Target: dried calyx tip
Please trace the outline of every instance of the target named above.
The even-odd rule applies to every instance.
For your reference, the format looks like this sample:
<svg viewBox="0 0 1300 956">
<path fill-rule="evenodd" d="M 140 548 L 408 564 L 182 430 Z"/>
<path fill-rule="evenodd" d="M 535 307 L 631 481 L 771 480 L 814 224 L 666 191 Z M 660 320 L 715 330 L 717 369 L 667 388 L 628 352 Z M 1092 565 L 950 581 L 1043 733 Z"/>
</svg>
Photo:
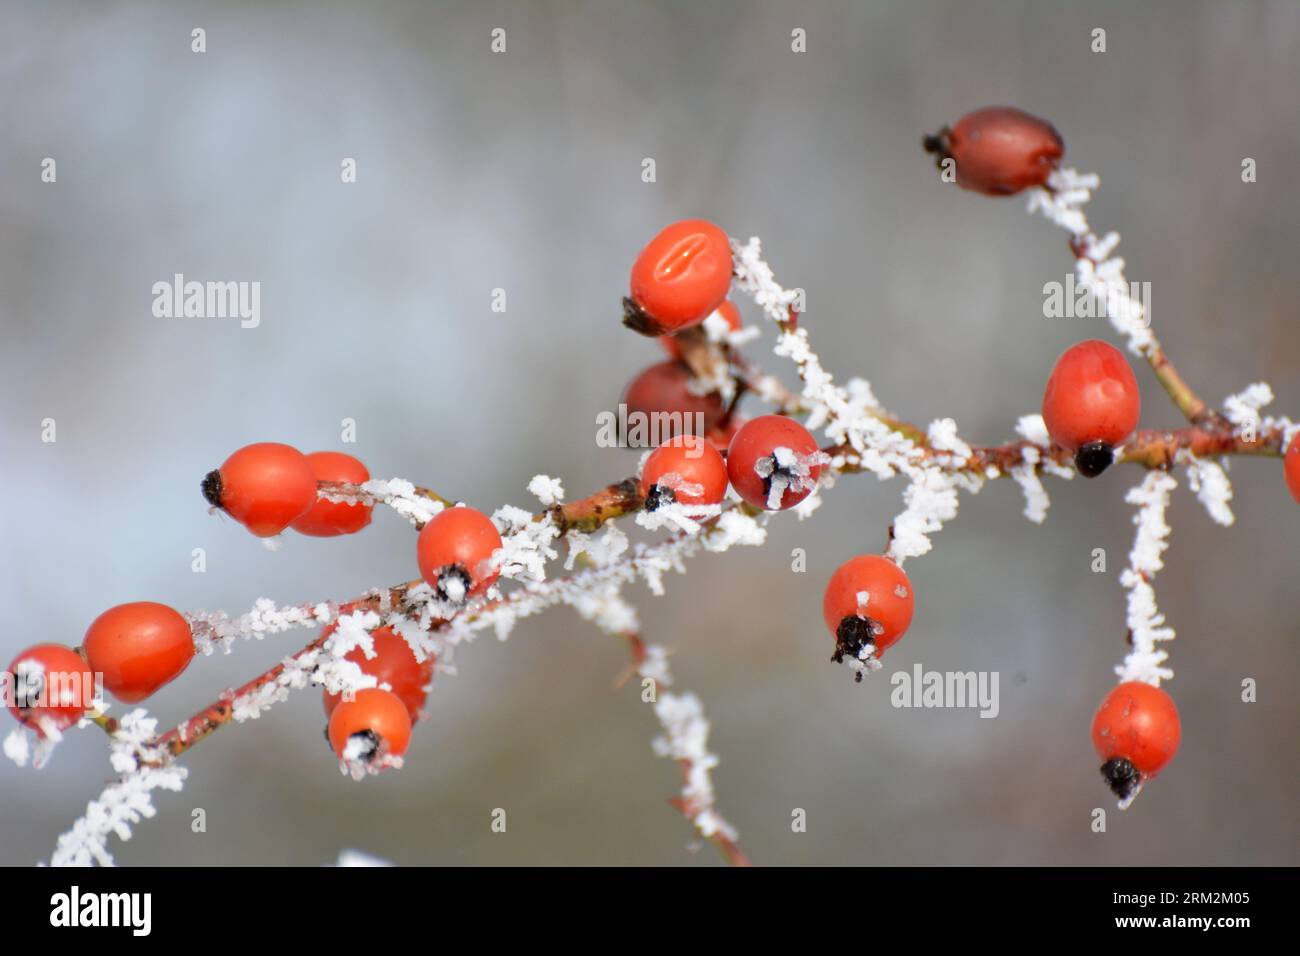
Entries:
<svg viewBox="0 0 1300 956">
<path fill-rule="evenodd" d="M 1112 446 L 1104 442 L 1089 442 L 1079 447 L 1075 454 L 1074 459 L 1078 472 L 1084 476 L 1090 478 L 1098 476 L 1114 462 L 1114 454 Z"/>
<path fill-rule="evenodd" d="M 1134 765 L 1127 758 L 1115 757 L 1103 764 L 1100 771 L 1111 791 L 1121 800 L 1126 800 L 1133 796 L 1141 782 L 1141 775 Z"/>
<path fill-rule="evenodd" d="M 656 337 L 667 332 L 654 319 L 633 300 L 625 296 L 622 300 L 624 312 L 622 324 L 630 329 L 646 336 Z"/>
<path fill-rule="evenodd" d="M 925 135 L 922 140 L 923 149 L 928 153 L 935 154 L 936 166 L 942 169 L 942 162 L 951 155 L 948 146 L 948 141 L 950 132 L 949 127 L 944 126 L 937 133 L 930 135 Z"/>
<path fill-rule="evenodd" d="M 868 618 L 852 615 L 843 618 L 836 632 L 836 648 L 831 660 L 836 663 L 841 663 L 846 656 L 852 659 L 858 659 L 863 649 L 869 646 L 874 648 L 876 628 L 876 623 Z"/>
<path fill-rule="evenodd" d="M 647 512 L 654 512 L 662 505 L 675 503 L 675 495 L 672 489 L 656 483 L 650 489 L 645 498 L 644 507 Z"/>
<path fill-rule="evenodd" d="M 222 484 L 220 471 L 215 469 L 206 474 L 201 483 L 201 489 L 204 499 L 214 508 L 222 508 Z"/>
<path fill-rule="evenodd" d="M 464 601 L 472 586 L 471 577 L 458 563 L 446 566 L 439 571 L 435 590 L 438 596 L 442 601 L 452 604 L 458 604 Z"/>
<path fill-rule="evenodd" d="M 379 753 L 381 741 L 379 736 L 372 730 L 368 729 L 351 734 L 345 749 L 344 759 L 365 763 L 371 763 Z"/>
</svg>

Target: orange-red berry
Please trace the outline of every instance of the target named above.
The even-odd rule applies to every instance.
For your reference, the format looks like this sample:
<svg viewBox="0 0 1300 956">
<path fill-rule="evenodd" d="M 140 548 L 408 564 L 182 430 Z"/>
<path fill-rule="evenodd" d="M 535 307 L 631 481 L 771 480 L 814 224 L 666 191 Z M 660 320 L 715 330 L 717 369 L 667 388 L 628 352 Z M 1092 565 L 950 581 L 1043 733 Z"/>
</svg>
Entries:
<svg viewBox="0 0 1300 956">
<path fill-rule="evenodd" d="M 1113 462 L 1113 449 L 1133 433 L 1140 415 L 1140 392 L 1132 369 L 1118 349 L 1101 340 L 1088 340 L 1066 349 L 1057 361 L 1047 383 L 1042 406 L 1042 416 L 1052 440 L 1075 455 L 1077 469 L 1087 477 L 1095 477 Z"/>
<path fill-rule="evenodd" d="M 141 701 L 181 674 L 193 658 L 195 651 L 190 625 L 182 615 L 169 606 L 153 602 L 134 602 L 116 606 L 105 611 L 90 624 L 83 641 L 83 651 L 92 670 L 103 675 L 104 686 L 120 700 L 129 704 Z"/>
<path fill-rule="evenodd" d="M 497 529 L 486 515 L 470 507 L 445 508 L 426 524 L 419 535 L 417 553 L 421 576 L 443 600 L 458 604 L 467 597 L 480 594 L 496 581 L 499 571 L 490 565 L 493 551 L 502 547 L 502 540 Z"/>
<path fill-rule="evenodd" d="M 703 220 L 683 220 L 666 227 L 639 254 L 632 268 L 630 280 L 630 299 L 624 299 L 626 325 L 646 335 L 665 335 L 699 323 L 722 304 L 730 288 L 733 266 L 730 244 L 726 233 L 715 225 Z"/>
<path fill-rule="evenodd" d="M 291 522 L 292 529 L 308 536 L 333 536 L 355 533 L 370 524 L 373 505 L 368 503 L 354 502 L 336 502 L 318 497 L 305 513 Z M 332 451 L 317 451 L 305 456 L 317 481 L 345 482 L 358 485 L 370 480 L 370 473 L 361 461 L 348 454 Z"/>
<path fill-rule="evenodd" d="M 332 749 L 339 758 L 367 764 L 386 757 L 399 757 L 406 751 L 410 740 L 412 725 L 406 706 L 394 693 L 376 688 L 367 688 L 358 691 L 353 700 L 340 702 L 334 709 L 329 719 L 328 734 Z"/>
<path fill-rule="evenodd" d="M 685 364 L 677 361 L 666 361 L 646 368 L 634 378 L 625 391 L 622 400 L 629 415 L 635 414 L 646 416 L 648 422 L 661 422 L 657 434 L 661 436 L 674 436 L 687 433 L 693 434 L 712 429 L 725 413 L 725 405 L 717 392 L 699 394 L 698 384 Z"/>
<path fill-rule="evenodd" d="M 296 449 L 284 444 L 267 442 L 251 444 L 235 451 L 220 468 L 209 473 L 201 484 L 204 496 L 212 506 L 222 508 L 259 538 L 280 534 L 294 520 L 308 511 L 316 500 L 316 478 L 306 457 Z"/>
<path fill-rule="evenodd" d="M 1284 464 L 1284 472 L 1286 481 L 1293 498 L 1300 504 L 1300 432 L 1297 432 L 1291 441 L 1285 453 Z"/>
<path fill-rule="evenodd" d="M 45 736 L 46 729 L 61 731 L 74 724 L 81 718 L 94 698 L 94 675 L 84 658 L 73 649 L 60 644 L 46 643 L 28 648 L 17 656 L 7 669 L 5 695 L 14 718 Z"/>
<path fill-rule="evenodd" d="M 1181 731 L 1179 714 L 1171 697 L 1160 688 L 1141 682 L 1131 681 L 1118 685 L 1103 700 L 1092 722 L 1092 739 L 1097 755 L 1103 760 L 1102 773 L 1108 784 L 1121 800 L 1131 796 L 1144 779 L 1154 777 L 1172 760 L 1179 746 Z"/>
<path fill-rule="evenodd" d="M 375 677 L 380 683 L 389 685 L 390 690 L 406 706 L 412 724 L 417 720 L 427 696 L 428 688 L 433 676 L 435 660 L 431 655 L 422 662 L 417 661 L 409 644 L 390 627 L 385 626 L 371 632 L 375 654 L 375 658 L 367 658 L 360 647 L 353 648 L 344 658 L 356 663 L 364 673 Z M 327 716 L 331 715 L 341 700 L 341 695 L 324 691 L 323 704 Z M 324 630 L 327 635 L 338 625 L 331 624 Z"/>
<path fill-rule="evenodd" d="M 707 439 L 693 435 L 682 435 L 669 440 L 649 455 L 645 463 L 640 480 L 640 489 L 647 510 L 652 511 L 664 503 L 675 502 L 686 505 L 716 505 L 722 501 L 726 491 L 728 480 L 726 464 L 721 454 Z"/>
<path fill-rule="evenodd" d="M 815 438 L 798 422 L 784 416 L 764 415 L 746 422 L 737 430 L 728 449 L 727 466 L 729 479 L 738 494 L 752 506 L 769 510 L 783 510 L 794 506 L 812 493 L 822 472 L 823 460 Z"/>
<path fill-rule="evenodd" d="M 846 656 L 854 660 L 870 644 L 877 659 L 888 648 L 900 640 L 910 625 L 915 607 L 911 581 L 897 564 L 885 557 L 873 554 L 856 556 L 840 566 L 830 578 L 823 598 L 823 615 L 826 626 L 837 642 L 832 660 L 839 663 Z"/>
<path fill-rule="evenodd" d="M 724 301 L 715 311 L 724 319 L 732 333 L 738 331 L 744 326 L 739 310 L 730 299 Z M 679 360 L 683 358 L 681 347 L 676 335 L 661 335 L 658 340 L 670 357 Z"/>
<path fill-rule="evenodd" d="M 926 150 L 936 155 L 936 164 L 943 170 L 947 160 L 954 160 L 958 186 L 988 195 L 1001 196 L 1016 194 L 1026 188 L 1045 185 L 1050 175 L 1058 166 L 1064 152 L 1064 144 L 1060 135 L 1050 123 L 1017 109 L 1008 107 L 986 107 L 966 114 L 952 128 L 944 127 L 936 136 L 927 136 L 923 142 Z"/>
</svg>

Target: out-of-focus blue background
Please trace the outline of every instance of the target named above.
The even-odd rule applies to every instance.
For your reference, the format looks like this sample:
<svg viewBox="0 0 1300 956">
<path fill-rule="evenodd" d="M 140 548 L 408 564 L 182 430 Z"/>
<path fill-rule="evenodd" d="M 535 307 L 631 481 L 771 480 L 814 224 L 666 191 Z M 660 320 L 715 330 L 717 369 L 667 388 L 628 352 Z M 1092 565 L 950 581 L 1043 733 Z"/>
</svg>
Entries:
<svg viewBox="0 0 1300 956">
<path fill-rule="evenodd" d="M 0 40 L 0 601 L 8 610 L 0 653 L 49 639 L 74 644 L 103 607 L 138 598 L 239 613 L 261 595 L 285 602 L 345 597 L 414 576 L 414 534 L 390 512 L 350 540 L 287 538 L 277 554 L 203 505 L 200 476 L 249 440 L 284 440 L 307 450 L 337 447 L 341 419 L 357 420 L 357 452 L 377 476 L 407 476 L 483 508 L 533 504 L 523 485 L 538 471 L 561 477 L 575 496 L 633 472 L 638 453 L 596 447 L 594 418 L 660 350 L 618 325 L 628 268 L 639 247 L 668 220 L 705 215 L 738 236 L 760 235 L 781 282 L 808 289 L 807 326 L 832 372 L 868 376 L 885 403 L 916 422 L 953 414 L 970 441 L 1000 442 L 1038 402 L 1051 361 L 1074 340 L 1112 334 L 1100 321 L 1042 318 L 1042 286 L 1070 268 L 1064 236 L 1011 200 L 989 201 L 940 184 L 919 138 L 974 106 L 1007 102 L 1050 118 L 1066 136 L 1069 163 L 1103 175 L 1093 224 L 1122 231 L 1130 279 L 1151 282 L 1157 330 L 1189 380 L 1214 402 L 1259 378 L 1273 383 L 1282 410 L 1300 414 L 1297 266 L 1300 6 L 1293 3 L 666 3 L 48 4 L 5 0 Z M 1044 528 L 1029 525 L 1013 483 L 988 486 L 909 568 L 918 596 L 916 620 L 886 668 L 999 671 L 1002 714 L 891 709 L 886 679 L 857 686 L 829 658 L 819 603 L 826 576 L 850 554 L 880 549 L 903 486 L 846 478 L 811 521 L 776 520 L 767 548 L 703 557 L 658 600 L 635 587 L 649 639 L 671 645 L 679 684 L 700 694 L 712 719 L 719 801 L 760 863 L 1297 863 L 1296 551 L 1300 520 L 1276 461 L 1234 462 L 1236 527 L 1219 529 L 1183 488 L 1170 511 L 1175 532 L 1157 592 L 1180 636 L 1171 649 L 1185 738 L 1176 761 L 1127 813 L 1117 814 L 1097 775 L 1088 722 L 1124 651 L 1121 570 L 1131 541 L 1130 469 L 1051 488 L 1054 505 Z M 403 863 L 714 863 L 665 799 L 679 785 L 675 768 L 649 752 L 656 722 L 633 688 L 612 689 L 626 651 L 563 609 L 461 651 L 458 676 L 440 679 L 403 771 L 358 785 L 340 776 L 322 741 L 318 693 L 304 692 L 255 723 L 224 730 L 190 755 L 191 782 L 117 852 L 123 864 L 317 864 L 352 846 Z M 42 773 L 0 764 L 0 863 L 41 860 L 111 771 L 94 730 L 73 735 Z M 179 271 L 191 279 L 261 281 L 262 324 L 153 318 L 151 285 Z M 168 724 L 299 646 L 302 631 L 198 661 L 149 705 Z M 1178 423 L 1151 376 L 1139 369 L 1146 426 Z M 1109 574 L 1090 573 L 1092 548 L 1108 550 Z M 808 574 L 790 573 L 792 548 L 808 550 Z M 340 184 L 342 158 L 357 159 L 359 182 Z M 57 185 L 39 181 L 42 158 L 57 159 Z M 1242 157 L 1257 159 L 1259 182 L 1240 182 Z M 508 809 L 508 833 L 490 832 L 494 807 Z M 1239 701 L 1245 677 L 1259 681 L 1258 703 Z M 1110 810 L 1107 834 L 1089 827 L 1096 806 Z M 492 28 L 507 30 L 507 53 L 490 53 Z M 807 833 L 791 833 L 792 808 L 807 810 Z M 807 30 L 807 53 L 790 52 L 792 29 Z M 57 443 L 40 442 L 42 419 L 57 420 Z M 191 573 L 193 548 L 207 549 L 207 573 Z M 193 808 L 207 810 L 207 833 L 190 832 Z M 207 53 L 189 51 L 194 27 L 206 29 Z M 641 182 L 642 158 L 656 159 L 658 182 Z M 489 310 L 495 287 L 507 289 L 508 312 Z M 1089 51 L 1096 27 L 1107 30 L 1107 53 Z"/>
</svg>

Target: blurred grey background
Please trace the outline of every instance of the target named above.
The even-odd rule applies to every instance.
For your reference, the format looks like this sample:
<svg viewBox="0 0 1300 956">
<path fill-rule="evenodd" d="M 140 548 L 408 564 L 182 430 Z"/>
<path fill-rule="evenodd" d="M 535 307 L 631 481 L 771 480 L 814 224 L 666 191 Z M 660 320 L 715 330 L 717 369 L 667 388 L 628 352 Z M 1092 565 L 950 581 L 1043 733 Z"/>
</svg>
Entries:
<svg viewBox="0 0 1300 956">
<path fill-rule="evenodd" d="M 1122 232 L 1130 279 L 1151 282 L 1157 331 L 1189 380 L 1214 402 L 1260 378 L 1275 386 L 1279 410 L 1300 415 L 1296 274 L 1300 5 L 1293 2 L 527 3 L 4 3 L 0 36 L 0 459 L 0 597 L 11 621 L 0 636 L 4 660 L 35 640 L 75 642 L 102 608 L 137 598 L 241 613 L 260 595 L 286 602 L 345 597 L 414 576 L 414 535 L 390 512 L 350 540 L 287 538 L 277 554 L 203 505 L 197 483 L 233 449 L 254 439 L 333 449 L 343 417 L 358 421 L 356 452 L 377 476 L 406 476 L 483 507 L 535 504 L 523 487 L 539 471 L 561 477 L 574 497 L 634 471 L 638 452 L 596 448 L 594 418 L 660 350 L 618 325 L 631 259 L 667 221 L 704 215 L 739 236 L 760 235 L 781 282 L 806 288 L 812 338 L 834 374 L 868 376 L 884 403 L 916 422 L 952 414 L 972 442 L 1007 440 L 1017 416 L 1036 410 L 1051 361 L 1078 338 L 1113 335 L 1101 321 L 1042 318 L 1042 286 L 1070 269 L 1063 233 L 1024 214 L 1022 199 L 991 201 L 941 185 L 919 138 L 975 106 L 1007 102 L 1052 119 L 1066 138 L 1069 164 L 1102 174 L 1093 225 Z M 1089 740 L 1090 718 L 1124 652 L 1121 570 L 1131 541 L 1130 469 L 1050 488 L 1054 505 L 1044 528 L 1029 524 L 1013 483 L 989 485 L 909 568 L 918 596 L 916 621 L 878 679 L 859 686 L 832 664 L 819 606 L 826 576 L 850 554 L 880 548 L 903 485 L 843 479 L 811 521 L 775 520 L 768 546 L 698 559 L 662 600 L 634 588 L 649 639 L 671 645 L 680 686 L 700 693 L 712 722 L 720 805 L 756 862 L 772 864 L 1296 864 L 1297 847 L 1296 507 L 1276 461 L 1234 462 L 1236 526 L 1219 529 L 1183 487 L 1172 505 L 1173 543 L 1156 591 L 1180 635 L 1171 650 L 1185 739 L 1175 763 L 1122 815 L 1102 786 Z M 349 846 L 404 864 L 716 864 L 666 800 L 679 786 L 675 768 L 649 751 L 656 721 L 631 686 L 613 689 L 626 649 L 561 609 L 461 650 L 458 676 L 440 679 L 404 770 L 358 785 L 340 776 L 323 742 L 319 692 L 304 692 L 255 723 L 227 728 L 191 753 L 189 785 L 115 850 L 122 864 L 319 864 Z M 39 774 L 0 760 L 0 863 L 41 860 L 110 774 L 102 738 L 75 733 Z M 929 669 L 999 671 L 1002 714 L 891 709 L 887 674 L 919 662 Z M 179 271 L 191 279 L 261 281 L 262 324 L 153 318 L 151 285 Z M 150 704 L 170 724 L 300 645 L 298 631 L 201 660 Z M 1140 370 L 1147 426 L 1178 423 L 1150 375 Z M 747 351 L 776 368 L 769 332 Z M 1108 549 L 1109 574 L 1088 571 L 1093 547 Z M 791 548 L 808 550 L 808 574 L 790 573 Z M 359 182 L 340 184 L 342 158 L 357 159 Z M 1108 833 L 1090 831 L 1092 808 L 1109 809 Z M 1258 703 L 1240 703 L 1244 677 L 1259 681 Z M 508 809 L 508 833 L 489 831 L 494 807 Z M 1258 161 L 1259 182 L 1241 183 L 1242 157 Z M 508 290 L 508 312 L 490 311 L 492 288 Z M 207 573 L 191 573 L 191 549 L 207 549 Z M 43 158 L 57 159 L 57 184 L 40 182 Z M 791 809 L 807 810 L 807 833 L 791 833 Z M 506 29 L 507 53 L 489 52 L 494 27 Z M 807 30 L 807 53 L 790 52 L 792 29 Z M 40 442 L 42 419 L 57 420 L 57 443 Z M 193 808 L 207 810 L 207 833 L 190 832 Z M 641 182 L 642 158 L 656 159 L 658 182 Z M 193 28 L 206 29 L 207 53 L 190 52 Z M 1095 27 L 1107 30 L 1107 53 L 1089 51 Z"/>
</svg>

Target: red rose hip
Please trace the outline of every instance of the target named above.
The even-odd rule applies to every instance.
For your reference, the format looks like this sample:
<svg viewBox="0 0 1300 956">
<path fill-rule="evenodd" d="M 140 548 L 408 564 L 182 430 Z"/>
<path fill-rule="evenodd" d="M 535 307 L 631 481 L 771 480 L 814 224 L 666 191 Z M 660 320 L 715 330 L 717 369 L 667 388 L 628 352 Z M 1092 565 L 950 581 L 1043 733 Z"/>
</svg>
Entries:
<svg viewBox="0 0 1300 956">
<path fill-rule="evenodd" d="M 417 661 L 409 643 L 390 627 L 385 626 L 371 632 L 376 657 L 368 659 L 360 647 L 353 648 L 344 658 L 356 663 L 364 673 L 375 677 L 380 683 L 389 685 L 389 689 L 405 706 L 412 724 L 417 720 L 427 696 L 428 688 L 433 676 L 435 661 L 431 655 L 422 662 Z M 340 702 L 342 696 L 324 691 L 323 704 L 327 716 L 331 715 Z M 331 633 L 338 625 L 330 624 L 325 633 Z"/>
<path fill-rule="evenodd" d="M 944 127 L 937 135 L 925 137 L 923 144 L 927 151 L 936 154 L 936 163 L 942 170 L 946 160 L 954 160 L 957 184 L 963 188 L 994 196 L 1012 195 L 1030 187 L 1044 186 L 1064 154 L 1064 144 L 1060 135 L 1050 123 L 1012 107 L 987 107 L 965 114 L 952 128 Z"/>
<path fill-rule="evenodd" d="M 191 628 L 186 619 L 171 607 L 156 602 L 134 602 L 116 606 L 104 612 L 90 624 L 83 641 L 83 649 L 92 671 L 103 674 L 104 687 L 125 703 L 135 703 L 145 699 L 181 674 L 193 658 L 195 651 Z"/>
<path fill-rule="evenodd" d="M 94 696 L 94 674 L 81 655 L 65 645 L 46 643 L 33 646 L 20 653 L 8 667 L 10 693 L 9 710 L 19 722 L 35 730 L 44 738 L 47 730 L 59 732 L 74 724 L 82 717 Z"/>
<path fill-rule="evenodd" d="M 662 437 L 672 437 L 683 434 L 695 434 L 709 431 L 719 422 L 725 411 L 724 403 L 717 392 L 698 394 L 698 384 L 685 364 L 677 361 L 666 361 L 646 368 L 629 383 L 622 397 L 628 413 L 646 417 L 647 421 L 661 423 L 654 433 Z M 662 416 L 676 416 L 665 420 Z"/>
<path fill-rule="evenodd" d="M 201 484 L 204 497 L 212 506 L 221 508 L 259 537 L 269 537 L 280 533 L 294 520 L 308 511 L 316 500 L 316 478 L 306 457 L 296 449 L 285 444 L 268 442 L 248 445 L 234 452 L 220 468 L 209 473 Z"/>
<path fill-rule="evenodd" d="M 502 546 L 502 540 L 496 527 L 486 515 L 470 507 L 454 507 L 445 509 L 431 519 L 420 532 L 417 547 L 417 556 L 421 575 L 442 600 L 457 604 L 486 590 L 499 577 L 499 571 L 492 568 L 490 560 L 494 551 Z"/>
<path fill-rule="evenodd" d="M 1285 452 L 1284 465 L 1285 478 L 1289 489 L 1294 499 L 1300 504 L 1300 431 L 1293 437 Z"/>
<path fill-rule="evenodd" d="M 318 497 L 305 513 L 291 522 L 292 529 L 304 535 L 323 537 L 355 533 L 370 524 L 373 505 L 367 503 L 353 502 L 337 502 Z M 364 464 L 353 456 L 333 451 L 319 451 L 305 455 L 317 481 L 343 482 L 359 485 L 370 480 L 370 473 Z"/>
<path fill-rule="evenodd" d="M 367 688 L 358 691 L 353 700 L 340 702 L 331 713 L 327 732 L 332 749 L 340 759 L 359 764 L 383 763 L 384 758 L 401 756 L 406 750 L 410 740 L 412 726 L 406 707 L 394 693 L 376 688 Z"/>
<path fill-rule="evenodd" d="M 1144 780 L 1156 776 L 1173 758 L 1178 748 L 1181 735 L 1180 718 L 1172 698 L 1160 688 L 1142 682 L 1130 681 L 1117 686 L 1103 700 L 1092 722 L 1092 740 L 1098 757 L 1104 761 L 1101 772 L 1113 792 L 1122 800 L 1132 797 Z"/>
<path fill-rule="evenodd" d="M 814 437 L 798 422 L 784 416 L 764 415 L 746 422 L 738 429 L 729 446 L 727 460 L 728 475 L 733 488 L 749 505 L 767 510 L 785 510 L 799 503 L 814 490 L 822 472 L 825 456 L 821 453 Z"/>
<path fill-rule="evenodd" d="M 1114 449 L 1132 434 L 1140 416 L 1140 392 L 1132 370 L 1120 350 L 1100 340 L 1089 340 L 1068 348 L 1058 359 L 1046 385 L 1042 408 L 1043 419 L 1053 441 L 1075 454 L 1075 462 L 1079 472 L 1087 477 L 1096 477 L 1112 463 Z"/>
<path fill-rule="evenodd" d="M 724 231 L 710 222 L 694 219 L 674 223 L 663 230 L 640 252 L 632 268 L 630 280 L 630 298 L 624 300 L 625 313 L 624 324 L 645 335 L 669 334 L 699 323 L 722 304 L 730 288 L 733 266 L 729 239 Z"/>
<path fill-rule="evenodd" d="M 828 582 L 823 601 L 823 620 L 836 642 L 836 648 L 831 660 L 839 663 L 846 657 L 858 659 L 861 652 L 870 646 L 878 659 L 887 648 L 900 640 L 911 624 L 915 599 L 910 581 L 900 566 L 880 555 L 859 555 L 842 564 Z"/>
<path fill-rule="evenodd" d="M 661 504 L 675 502 L 687 505 L 717 505 L 724 499 L 728 480 L 726 464 L 718 450 L 705 438 L 693 435 L 684 435 L 670 439 L 649 455 L 645 463 L 640 480 L 640 489 L 647 511 L 655 511 Z"/>
</svg>

